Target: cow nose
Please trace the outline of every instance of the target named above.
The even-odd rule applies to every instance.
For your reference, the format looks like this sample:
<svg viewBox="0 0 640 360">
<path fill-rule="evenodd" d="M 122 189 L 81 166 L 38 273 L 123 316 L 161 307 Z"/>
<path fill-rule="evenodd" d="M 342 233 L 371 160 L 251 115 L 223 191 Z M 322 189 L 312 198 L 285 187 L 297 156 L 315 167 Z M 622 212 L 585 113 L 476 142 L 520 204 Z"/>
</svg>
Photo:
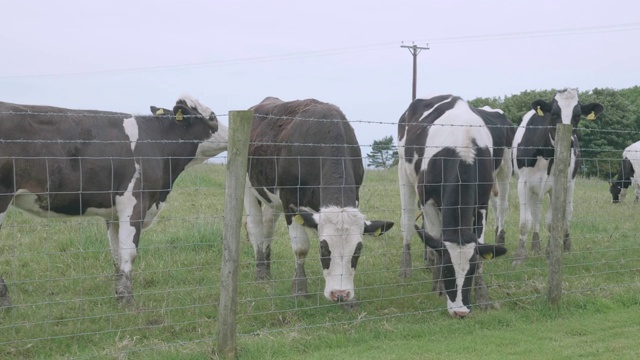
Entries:
<svg viewBox="0 0 640 360">
<path fill-rule="evenodd" d="M 350 291 L 346 290 L 332 290 L 330 294 L 331 299 L 336 302 L 344 302 L 349 300 L 350 298 Z"/>
<path fill-rule="evenodd" d="M 470 310 L 468 309 L 459 309 L 452 312 L 455 314 L 453 314 L 455 318 L 463 318 L 467 316 L 470 312 Z"/>
</svg>

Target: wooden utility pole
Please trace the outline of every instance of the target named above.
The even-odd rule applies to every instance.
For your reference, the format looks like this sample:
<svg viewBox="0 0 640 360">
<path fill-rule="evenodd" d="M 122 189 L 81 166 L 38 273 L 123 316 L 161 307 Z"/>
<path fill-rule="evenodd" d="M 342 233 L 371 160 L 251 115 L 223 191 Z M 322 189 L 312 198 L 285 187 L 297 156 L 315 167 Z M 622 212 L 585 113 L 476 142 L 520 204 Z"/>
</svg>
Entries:
<svg viewBox="0 0 640 360">
<path fill-rule="evenodd" d="M 428 45 L 424 47 L 420 47 L 414 44 L 410 46 L 408 45 L 401 45 L 402 48 L 408 48 L 413 57 L 413 75 L 412 96 L 412 101 L 416 99 L 417 79 L 417 57 L 419 53 L 423 50 L 429 50 Z"/>
</svg>

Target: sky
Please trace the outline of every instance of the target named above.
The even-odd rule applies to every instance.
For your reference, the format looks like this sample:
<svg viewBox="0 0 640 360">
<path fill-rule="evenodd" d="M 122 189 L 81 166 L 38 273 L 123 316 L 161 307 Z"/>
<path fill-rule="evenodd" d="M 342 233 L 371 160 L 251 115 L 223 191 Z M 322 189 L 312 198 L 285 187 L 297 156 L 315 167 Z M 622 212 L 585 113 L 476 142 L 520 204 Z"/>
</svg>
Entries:
<svg viewBox="0 0 640 360">
<path fill-rule="evenodd" d="M 417 96 L 424 97 L 448 93 L 466 98 L 506 96 L 528 90 L 575 87 L 582 91 L 605 87 L 620 89 L 640 84 L 640 2 L 636 0 L 519 0 L 386 1 L 336 0 L 311 1 L 297 0 L 101 0 L 53 1 L 1 0 L 0 5 L 0 101 L 84 109 L 108 110 L 147 114 L 150 105 L 170 107 L 184 94 L 194 96 L 217 113 L 221 122 L 228 123 L 228 111 L 248 109 L 269 95 L 289 100 L 312 98 L 338 105 L 353 125 L 365 156 L 373 141 L 390 135 L 397 139 L 397 121 L 412 100 L 412 55 L 402 45 L 429 47 L 418 54 Z"/>
</svg>

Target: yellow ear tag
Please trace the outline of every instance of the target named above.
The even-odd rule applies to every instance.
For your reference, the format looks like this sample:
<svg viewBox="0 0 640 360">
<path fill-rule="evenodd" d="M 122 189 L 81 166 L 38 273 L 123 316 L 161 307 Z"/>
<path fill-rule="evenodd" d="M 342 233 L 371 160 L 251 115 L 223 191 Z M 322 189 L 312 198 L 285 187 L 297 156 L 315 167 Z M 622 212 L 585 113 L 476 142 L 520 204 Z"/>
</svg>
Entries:
<svg viewBox="0 0 640 360">
<path fill-rule="evenodd" d="M 176 114 L 176 120 L 178 121 L 182 121 L 184 119 L 183 114 L 181 109 L 180 108 Z"/>
<path fill-rule="evenodd" d="M 485 258 L 487 260 L 491 260 L 494 256 L 492 252 L 487 253 L 483 254 L 483 258 Z"/>
<path fill-rule="evenodd" d="M 596 119 L 596 116 L 594 111 L 592 111 L 586 118 L 587 120 L 591 120 L 592 121 Z"/>
<path fill-rule="evenodd" d="M 375 236 L 377 237 L 381 235 L 380 234 L 382 233 L 382 228 L 378 228 L 375 232 Z"/>
<path fill-rule="evenodd" d="M 304 225 L 304 221 L 303 217 L 299 214 L 298 214 L 293 217 L 293 219 L 294 221 L 301 225 Z"/>
<path fill-rule="evenodd" d="M 539 105 L 537 108 L 537 115 L 540 116 L 544 116 L 544 114 Z"/>
<path fill-rule="evenodd" d="M 158 109 L 155 113 L 155 115 L 164 115 L 164 110 L 162 109 Z"/>
</svg>

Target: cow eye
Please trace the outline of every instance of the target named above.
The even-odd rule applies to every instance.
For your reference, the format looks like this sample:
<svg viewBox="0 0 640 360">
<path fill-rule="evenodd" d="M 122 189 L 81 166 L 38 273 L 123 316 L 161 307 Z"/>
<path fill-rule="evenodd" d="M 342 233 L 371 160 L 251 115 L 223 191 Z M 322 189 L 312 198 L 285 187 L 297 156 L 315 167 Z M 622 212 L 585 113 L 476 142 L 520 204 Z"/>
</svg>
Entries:
<svg viewBox="0 0 640 360">
<path fill-rule="evenodd" d="M 330 266 L 331 256 L 331 251 L 330 251 L 328 242 L 326 240 L 322 240 L 321 242 L 320 240 L 320 259 L 322 267 L 324 270 L 328 270 Z"/>
<path fill-rule="evenodd" d="M 357 263 L 359 259 L 361 252 L 361 251 L 363 247 L 363 243 L 361 242 L 359 242 L 356 247 L 354 253 L 352 257 L 351 264 L 351 268 L 356 269 Z"/>
</svg>

